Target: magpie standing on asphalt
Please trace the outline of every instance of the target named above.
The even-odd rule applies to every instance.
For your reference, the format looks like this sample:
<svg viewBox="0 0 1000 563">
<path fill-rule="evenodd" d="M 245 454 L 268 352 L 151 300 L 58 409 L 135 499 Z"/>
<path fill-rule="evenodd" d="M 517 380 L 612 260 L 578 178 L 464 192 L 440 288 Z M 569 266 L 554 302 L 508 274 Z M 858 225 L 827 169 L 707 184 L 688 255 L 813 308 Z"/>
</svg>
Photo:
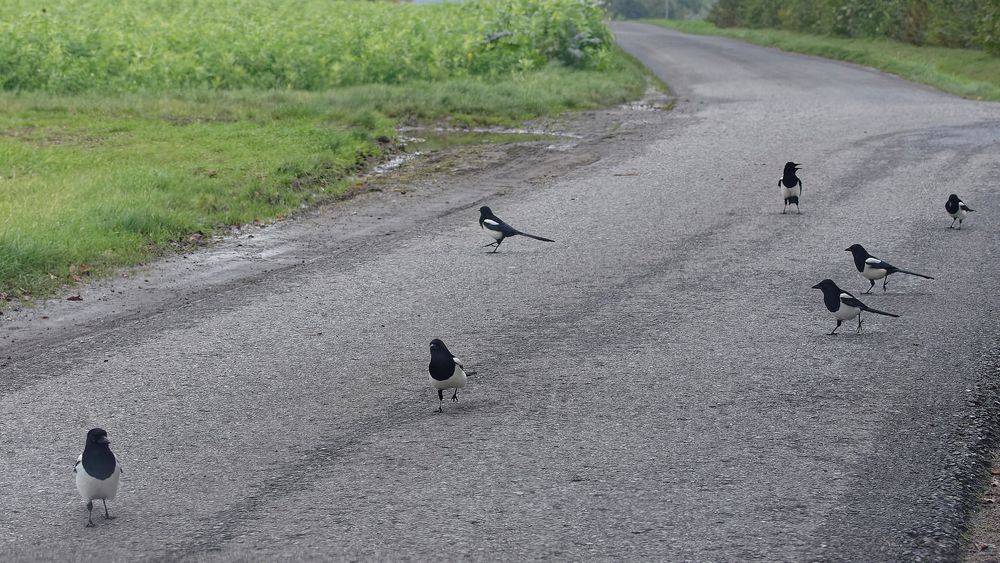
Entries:
<svg viewBox="0 0 1000 563">
<path fill-rule="evenodd" d="M 836 331 L 841 325 L 843 321 L 858 317 L 857 333 L 862 332 L 862 320 L 861 315 L 862 311 L 898 318 L 898 315 L 882 311 L 868 307 L 848 292 L 841 289 L 831 279 L 825 279 L 811 288 L 823 290 L 824 302 L 827 308 L 836 318 L 837 323 L 830 335 L 836 335 Z"/>
<path fill-rule="evenodd" d="M 114 519 L 108 512 L 106 501 L 114 499 L 119 487 L 119 480 L 122 473 L 122 468 L 117 459 L 110 449 L 106 430 L 99 428 L 92 428 L 87 435 L 84 451 L 78 458 L 73 471 L 76 476 L 76 485 L 80 494 L 87 503 L 88 515 L 88 522 L 86 527 L 93 527 L 92 514 L 94 500 L 101 500 L 104 506 L 106 519 Z"/>
<path fill-rule="evenodd" d="M 443 389 L 455 388 L 452 398 L 452 402 L 458 402 L 458 389 L 466 386 L 467 376 L 460 360 L 452 354 L 440 339 L 434 339 L 430 343 L 431 360 L 429 364 L 429 376 L 431 385 L 437 390 L 439 398 L 439 408 L 437 412 L 443 412 Z"/>
<path fill-rule="evenodd" d="M 869 254 L 864 247 L 859 244 L 854 244 L 844 250 L 852 253 L 855 265 L 861 276 L 870 281 L 870 289 L 863 293 L 869 294 L 875 285 L 875 280 L 883 279 L 883 291 L 886 290 L 889 275 L 899 272 L 920 277 L 927 279 L 934 279 L 933 277 L 898 268 Z"/>
<path fill-rule="evenodd" d="M 489 206 L 484 206 L 480 208 L 481 215 L 479 221 L 479 223 L 486 232 L 495 239 L 495 242 L 484 246 L 495 246 L 493 253 L 497 252 L 500 245 L 506 237 L 518 235 L 524 236 L 538 240 L 548 242 L 554 242 L 553 240 L 519 231 L 515 229 L 494 215 Z"/>
<path fill-rule="evenodd" d="M 948 228 L 953 230 L 956 219 L 959 223 L 958 230 L 961 230 L 963 221 L 969 212 L 974 212 L 974 210 L 970 208 L 955 194 L 951 194 L 948 199 L 945 205 L 945 208 L 948 214 L 953 218 L 953 222 Z"/>
<path fill-rule="evenodd" d="M 777 184 L 782 188 L 782 193 L 784 200 L 784 206 L 782 214 L 786 213 L 788 204 L 796 204 L 797 213 L 800 213 L 799 204 L 799 200 L 802 190 L 802 181 L 796 176 L 796 171 L 800 169 L 800 165 L 790 161 L 785 164 L 782 177 Z"/>
</svg>

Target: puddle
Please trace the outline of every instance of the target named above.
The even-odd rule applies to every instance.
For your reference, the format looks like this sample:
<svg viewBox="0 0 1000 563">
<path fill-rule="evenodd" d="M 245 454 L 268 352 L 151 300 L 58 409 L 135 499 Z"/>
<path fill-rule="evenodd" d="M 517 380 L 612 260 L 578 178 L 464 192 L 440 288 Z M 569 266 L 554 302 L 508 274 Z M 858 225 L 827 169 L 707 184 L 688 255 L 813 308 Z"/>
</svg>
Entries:
<svg viewBox="0 0 1000 563">
<path fill-rule="evenodd" d="M 576 135 L 554 133 L 539 130 L 488 128 L 465 129 L 429 128 L 413 128 L 400 128 L 401 138 L 408 152 L 427 152 L 462 145 L 498 144 L 522 142 L 543 141 L 551 141 L 582 138 Z"/>
</svg>

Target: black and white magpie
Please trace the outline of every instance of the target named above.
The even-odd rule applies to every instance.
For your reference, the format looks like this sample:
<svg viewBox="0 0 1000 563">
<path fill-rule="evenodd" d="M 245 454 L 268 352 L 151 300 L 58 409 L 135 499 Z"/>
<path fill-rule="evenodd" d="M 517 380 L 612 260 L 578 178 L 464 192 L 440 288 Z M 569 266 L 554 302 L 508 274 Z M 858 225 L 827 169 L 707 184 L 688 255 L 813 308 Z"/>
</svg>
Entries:
<svg viewBox="0 0 1000 563">
<path fill-rule="evenodd" d="M 883 279 L 883 290 L 886 290 L 889 275 L 896 273 L 903 273 L 927 279 L 934 279 L 933 277 L 902 269 L 896 267 L 869 254 L 864 247 L 859 244 L 854 244 L 844 250 L 852 253 L 855 265 L 861 276 L 870 281 L 870 288 L 863 293 L 869 294 L 875 285 L 875 280 Z"/>
<path fill-rule="evenodd" d="M 467 380 L 467 375 L 460 360 L 452 354 L 440 339 L 433 339 L 430 343 L 431 359 L 429 365 L 429 376 L 432 387 L 438 390 L 439 406 L 438 412 L 443 412 L 443 389 L 455 388 L 451 401 L 458 402 L 458 388 L 465 387 Z"/>
<path fill-rule="evenodd" d="M 800 213 L 799 204 L 799 200 L 802 190 L 802 181 L 796 176 L 796 171 L 800 169 L 800 165 L 790 161 L 785 164 L 782 177 L 777 184 L 782 188 L 782 193 L 784 200 L 784 206 L 782 214 L 786 213 L 788 204 L 796 204 L 797 213 Z"/>
<path fill-rule="evenodd" d="M 835 335 L 837 330 L 841 325 L 843 321 L 856 317 L 858 318 L 857 334 L 862 331 L 862 322 L 861 315 L 862 311 L 898 318 L 898 315 L 871 308 L 867 306 L 848 292 L 841 289 L 831 279 L 825 279 L 811 288 L 823 290 L 824 302 L 828 310 L 833 314 L 837 321 L 835 328 L 829 335 Z"/>
<path fill-rule="evenodd" d="M 104 506 L 106 519 L 114 519 L 108 512 L 106 501 L 114 499 L 119 487 L 119 480 L 122 473 L 122 468 L 117 459 L 110 449 L 107 432 L 100 428 L 93 428 L 88 432 L 83 453 L 78 458 L 73 471 L 76 476 L 76 486 L 83 499 L 87 501 L 88 517 L 87 527 L 93 527 L 92 514 L 94 500 L 102 500 Z"/>
<path fill-rule="evenodd" d="M 480 209 L 481 214 L 479 223 L 486 232 L 495 239 L 495 242 L 484 246 L 495 246 L 493 253 L 497 252 L 499 246 L 503 241 L 507 237 L 518 235 L 524 236 L 538 240 L 548 242 L 554 242 L 553 240 L 523 232 L 515 229 L 494 215 L 489 206 L 482 206 Z"/>
<path fill-rule="evenodd" d="M 948 214 L 953 218 L 953 223 L 947 228 L 952 229 L 956 220 L 960 223 L 958 229 L 961 230 L 963 220 L 969 212 L 974 212 L 974 210 L 970 208 L 955 194 L 951 194 L 948 199 L 945 205 L 945 208 Z"/>
</svg>

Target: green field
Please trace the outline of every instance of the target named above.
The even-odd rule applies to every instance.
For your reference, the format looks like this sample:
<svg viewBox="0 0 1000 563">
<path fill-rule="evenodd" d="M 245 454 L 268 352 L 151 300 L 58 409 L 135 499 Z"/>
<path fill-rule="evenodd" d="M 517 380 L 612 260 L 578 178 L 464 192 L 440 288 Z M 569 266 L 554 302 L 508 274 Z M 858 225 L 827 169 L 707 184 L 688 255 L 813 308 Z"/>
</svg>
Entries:
<svg viewBox="0 0 1000 563">
<path fill-rule="evenodd" d="M 918 46 L 888 39 L 842 38 L 771 29 L 720 28 L 706 21 L 645 20 L 651 23 L 689 33 L 732 37 L 760 45 L 866 65 L 964 97 L 981 100 L 1000 101 L 1000 58 L 978 50 L 940 47 Z"/>
<path fill-rule="evenodd" d="M 139 263 L 228 225 L 273 220 L 306 205 L 350 191 L 357 173 L 396 149 L 396 123 L 442 122 L 454 125 L 511 124 L 542 115 L 623 102 L 641 95 L 646 83 L 643 70 L 614 48 L 599 7 L 570 0 L 487 0 L 460 4 L 418 5 L 371 2 L 244 0 L 132 0 L 110 10 L 94 0 L 65 0 L 48 3 L 0 0 L 0 283 L 0 298 L 39 296 L 78 279 L 81 271 L 102 274 L 116 267 Z"/>
</svg>

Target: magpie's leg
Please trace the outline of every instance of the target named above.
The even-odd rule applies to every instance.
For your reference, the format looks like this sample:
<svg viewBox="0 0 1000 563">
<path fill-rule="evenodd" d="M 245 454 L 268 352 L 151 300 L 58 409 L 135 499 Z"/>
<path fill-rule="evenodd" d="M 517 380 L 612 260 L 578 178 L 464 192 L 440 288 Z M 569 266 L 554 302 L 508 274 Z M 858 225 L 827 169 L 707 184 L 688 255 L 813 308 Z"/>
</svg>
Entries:
<svg viewBox="0 0 1000 563">
<path fill-rule="evenodd" d="M 109 514 L 105 499 L 101 499 L 105 510 L 105 518 L 110 520 L 116 518 Z"/>
<path fill-rule="evenodd" d="M 487 247 L 495 246 L 498 244 L 495 242 L 482 246 Z"/>
<path fill-rule="evenodd" d="M 886 276 L 883 280 L 883 292 L 886 292 L 887 288 L 887 285 L 889 277 L 887 274 Z"/>
<path fill-rule="evenodd" d="M 954 224 L 957 220 L 957 218 L 953 218 L 953 223 L 947 228 L 952 229 L 954 228 Z"/>
<path fill-rule="evenodd" d="M 838 319 L 835 327 L 832 332 L 827 335 L 836 335 L 836 330 L 841 326 L 842 322 L 842 321 Z"/>
<path fill-rule="evenodd" d="M 875 285 L 875 281 L 873 280 L 869 280 L 870 282 L 870 286 L 869 290 L 865 291 L 864 294 L 870 294 Z"/>
<path fill-rule="evenodd" d="M 798 203 L 796 203 L 796 206 L 797 214 L 801 214 L 800 207 Z"/>
<path fill-rule="evenodd" d="M 787 212 L 787 207 L 788 203 L 789 202 L 785 201 L 783 209 L 782 214 L 786 214 Z"/>
<path fill-rule="evenodd" d="M 505 239 L 501 238 L 496 243 L 496 245 L 493 251 L 493 253 L 496 253 L 498 251 L 500 244 Z"/>
<path fill-rule="evenodd" d="M 439 412 L 443 413 L 443 390 L 439 389 L 438 391 L 439 401 L 439 408 L 437 412 Z"/>
<path fill-rule="evenodd" d="M 92 501 L 88 501 L 87 506 L 86 504 L 88 511 L 88 522 L 85 527 L 93 527 L 95 526 L 92 520 L 92 515 L 93 505 Z"/>
<path fill-rule="evenodd" d="M 959 220 L 959 225 L 958 230 L 961 230 L 962 228 L 962 226 L 963 220 Z"/>
<path fill-rule="evenodd" d="M 452 400 L 453 402 L 457 402 L 459 401 L 458 396 L 458 389 L 456 388 L 453 395 Z"/>
<path fill-rule="evenodd" d="M 862 317 L 860 313 L 859 312 L 858 321 L 858 325 L 856 329 L 856 333 L 860 334 L 863 330 L 862 325 Z"/>
</svg>

